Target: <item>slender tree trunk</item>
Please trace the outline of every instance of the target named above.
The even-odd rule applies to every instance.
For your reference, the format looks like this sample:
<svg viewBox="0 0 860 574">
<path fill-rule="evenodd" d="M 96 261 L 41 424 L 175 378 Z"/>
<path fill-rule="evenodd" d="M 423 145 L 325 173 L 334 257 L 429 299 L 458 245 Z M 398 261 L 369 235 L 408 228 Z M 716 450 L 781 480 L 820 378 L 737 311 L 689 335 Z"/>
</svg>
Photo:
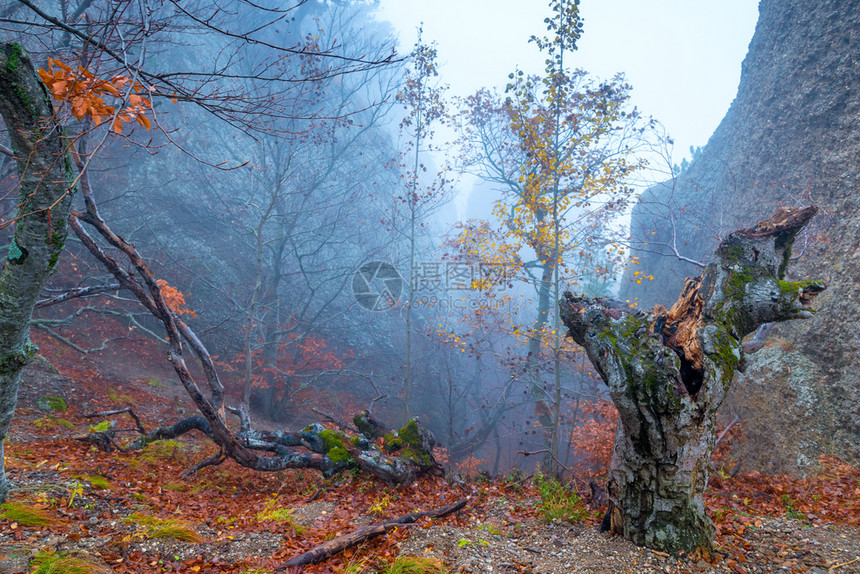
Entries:
<svg viewBox="0 0 860 574">
<path fill-rule="evenodd" d="M 715 416 L 732 382 L 734 373 L 744 359 L 742 338 L 764 323 L 812 316 L 812 301 L 825 287 L 822 281 L 784 282 L 794 237 L 816 212 L 817 208 L 796 209 L 779 208 L 772 217 L 753 228 L 732 233 L 717 247 L 716 262 L 709 265 L 700 278 L 688 279 L 676 304 L 668 311 L 659 306 L 647 312 L 633 312 L 629 307 L 601 300 L 574 297 L 568 292 L 560 302 L 562 318 L 575 342 L 582 345 L 607 386 L 620 418 L 610 471 L 609 489 L 610 507 L 603 525 L 639 544 L 670 552 L 712 548 L 713 527 L 704 510 L 703 494 L 708 481 L 709 460 L 715 445 Z"/>
<path fill-rule="evenodd" d="M 554 300 L 558 302 L 560 298 L 559 279 L 559 269 L 561 264 L 559 207 L 560 193 L 560 172 L 562 160 L 561 139 L 561 101 L 560 94 L 556 93 L 553 108 L 555 122 L 553 154 L 555 168 L 553 174 L 552 207 L 553 242 L 553 256 L 551 260 L 553 271 L 552 283 Z M 554 390 L 552 408 L 551 438 L 549 448 L 552 454 L 550 465 L 552 476 L 559 476 L 559 444 L 561 401 L 560 341 L 561 334 L 559 308 L 555 304 L 553 319 L 553 358 Z M 565 43 L 561 43 L 558 58 L 558 65 L 560 70 L 564 70 Z"/>
<path fill-rule="evenodd" d="M 279 294 L 281 281 L 283 277 L 282 261 L 287 241 L 286 236 L 282 236 L 277 241 L 271 257 L 269 280 L 265 289 L 262 304 L 264 312 L 261 322 L 263 333 L 263 376 L 265 384 L 265 393 L 274 396 L 278 383 L 283 379 L 277 375 L 277 364 L 281 335 L 280 331 L 282 327 L 281 323 Z M 290 391 L 288 384 L 284 382 L 283 394 L 289 397 Z M 270 408 L 271 401 L 267 401 L 266 406 Z M 266 414 L 271 417 L 271 413 Z"/>
<path fill-rule="evenodd" d="M 410 408 L 412 377 L 411 373 L 412 361 L 412 309 L 414 302 L 415 284 L 415 253 L 416 241 L 417 195 L 419 160 L 420 147 L 422 135 L 421 101 L 419 98 L 416 119 L 415 151 L 413 170 L 413 179 L 409 197 L 410 219 L 409 252 L 409 274 L 408 299 L 406 313 L 406 359 L 404 387 L 404 407 L 403 416 L 404 424 L 411 418 Z"/>
<path fill-rule="evenodd" d="M 0 112 L 6 125 L 18 170 L 18 208 L 16 225 L 6 261 L 0 276 L 0 502 L 7 499 L 10 487 L 3 462 L 3 443 L 14 415 L 21 370 L 32 358 L 38 349 L 29 339 L 29 323 L 40 290 L 57 263 L 66 239 L 74 177 L 72 162 L 66 149 L 61 126 L 56 123 L 52 104 L 46 89 L 38 78 L 29 57 L 18 44 L 1 44 L 0 49 Z"/>
<path fill-rule="evenodd" d="M 253 344 L 254 326 L 257 319 L 258 304 L 263 286 L 263 263 L 265 242 L 264 237 L 265 228 L 276 202 L 277 197 L 274 193 L 265 211 L 261 214 L 255 232 L 255 241 L 256 245 L 255 256 L 255 270 L 254 285 L 246 316 L 246 329 L 244 347 L 246 357 L 244 386 L 243 391 L 243 400 L 246 410 L 250 410 L 250 401 L 253 382 Z"/>
<path fill-rule="evenodd" d="M 547 263 L 543 265 L 538 292 L 538 312 L 529 341 L 526 368 L 528 374 L 530 395 L 535 404 L 535 411 L 540 427 L 543 445 L 552 452 L 553 436 L 552 428 L 553 424 L 552 412 L 547 403 L 547 394 L 540 371 L 541 363 L 542 336 L 548 320 L 552 287 L 552 267 L 547 259 Z M 545 472 L 550 472 L 554 465 L 551 453 L 546 453 L 542 459 L 542 465 Z"/>
<path fill-rule="evenodd" d="M 561 401 L 562 395 L 560 353 L 561 349 L 561 335 L 559 306 L 555 304 L 554 309 L 552 337 L 553 341 L 553 360 L 554 388 L 552 408 L 551 442 L 550 449 L 552 453 L 551 472 L 553 476 L 559 476 L 560 469 L 557 462 L 560 458 L 560 448 L 559 450 L 561 428 L 560 424 L 561 414 Z M 555 253 L 556 257 L 553 272 L 553 297 L 556 302 L 560 299 L 559 278 L 559 249 L 557 205 L 554 205 L 555 231 Z"/>
</svg>

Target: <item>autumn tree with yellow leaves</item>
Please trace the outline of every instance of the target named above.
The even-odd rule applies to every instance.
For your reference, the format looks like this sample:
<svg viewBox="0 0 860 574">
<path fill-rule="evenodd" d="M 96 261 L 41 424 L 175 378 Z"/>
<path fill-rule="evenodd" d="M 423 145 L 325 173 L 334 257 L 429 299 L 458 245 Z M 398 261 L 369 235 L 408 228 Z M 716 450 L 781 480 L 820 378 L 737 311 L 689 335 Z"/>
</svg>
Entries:
<svg viewBox="0 0 860 574">
<path fill-rule="evenodd" d="M 548 35 L 530 39 L 546 57 L 544 74 L 535 77 L 518 70 L 510 75 L 504 97 L 485 89 L 464 100 L 459 120 L 464 169 L 496 185 L 503 197 L 495 203 L 494 212 L 500 240 L 476 241 L 474 230 L 464 227 L 459 239 L 470 246 L 471 256 L 496 262 L 500 254 L 509 254 L 509 275 L 534 286 L 536 293 L 536 317 L 521 333 L 527 340 L 526 367 L 529 389 L 546 447 L 545 465 L 555 472 L 557 465 L 563 382 L 560 361 L 566 344 L 562 336 L 558 311 L 555 304 L 564 288 L 574 288 L 583 278 L 607 275 L 624 254 L 613 238 L 611 221 L 625 210 L 633 190 L 628 184 L 630 176 L 644 164 L 632 156 L 649 126 L 629 104 L 631 88 L 620 75 L 602 83 L 594 80 L 584 71 L 570 68 L 571 58 L 583 30 L 577 0 L 550 0 L 551 16 L 545 19 Z M 551 381 L 544 381 L 544 355 L 548 362 Z"/>
</svg>

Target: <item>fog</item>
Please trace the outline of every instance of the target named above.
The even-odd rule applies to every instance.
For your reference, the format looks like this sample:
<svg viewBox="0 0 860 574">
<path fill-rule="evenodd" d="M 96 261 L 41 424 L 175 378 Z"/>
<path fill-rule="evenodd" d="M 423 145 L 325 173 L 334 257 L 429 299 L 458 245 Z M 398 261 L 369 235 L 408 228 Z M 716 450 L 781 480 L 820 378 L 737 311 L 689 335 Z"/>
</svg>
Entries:
<svg viewBox="0 0 860 574">
<path fill-rule="evenodd" d="M 622 221 L 642 185 L 670 172 L 690 145 L 703 145 L 732 99 L 754 16 L 748 2 L 699 13 L 682 2 L 640 3 L 582 2 L 585 23 L 578 51 L 550 70 L 530 34 L 543 35 L 550 10 L 543 2 L 473 3 L 465 8 L 388 0 L 383 2 L 303 2 L 285 9 L 231 1 L 216 9 L 208 4 L 166 3 L 145 18 L 101 1 L 86 8 L 95 43 L 48 24 L 42 16 L 19 4 L 3 8 L 14 21 L 3 24 L 4 39 L 23 43 L 39 69 L 62 70 L 48 57 L 81 71 L 74 82 L 91 86 L 77 97 L 111 103 L 111 121 L 87 111 L 72 98 L 55 102 L 82 175 L 105 221 L 138 250 L 155 276 L 171 288 L 164 295 L 175 315 L 188 323 L 213 356 L 230 405 L 247 404 L 255 418 L 298 429 L 326 413 L 347 419 L 365 408 L 395 427 L 414 415 L 434 433 L 452 467 L 493 472 L 534 464 L 519 453 L 550 447 L 565 466 L 578 462 L 573 450 L 583 425 L 602 416 L 603 387 L 581 350 L 563 336 L 554 304 L 563 290 L 610 296 L 627 259 Z M 72 236 L 43 297 L 89 289 L 98 296 L 74 298 L 38 310 L 32 326 L 85 356 L 134 340 L 165 347 L 167 339 L 152 314 L 124 289 L 109 288 L 115 277 Z M 3 244 L 9 246 L 18 199 L 14 162 L 3 156 Z M 550 74 L 565 74 L 563 98 L 542 91 Z M 124 90 L 98 95 L 83 72 Z M 119 115 L 132 94 L 150 103 L 124 118 Z M 423 49 L 414 52 L 414 26 L 424 18 Z M 110 257 L 121 253 L 103 236 L 96 241 Z M 74 210 L 89 208 L 78 193 Z"/>
</svg>

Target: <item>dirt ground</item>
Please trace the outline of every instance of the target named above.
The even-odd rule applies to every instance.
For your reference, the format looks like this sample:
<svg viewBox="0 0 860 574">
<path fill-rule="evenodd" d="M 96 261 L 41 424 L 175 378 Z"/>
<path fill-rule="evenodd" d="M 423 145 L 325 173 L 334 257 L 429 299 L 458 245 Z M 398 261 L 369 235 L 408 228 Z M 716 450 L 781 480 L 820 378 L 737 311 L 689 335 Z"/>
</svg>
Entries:
<svg viewBox="0 0 860 574">
<path fill-rule="evenodd" d="M 621 538 L 597 532 L 599 509 L 580 523 L 544 522 L 536 512 L 537 491 L 527 480 L 472 481 L 460 486 L 440 479 L 426 479 L 407 487 L 394 488 L 354 471 L 328 480 L 313 471 L 287 471 L 270 474 L 251 473 L 229 462 L 182 479 L 180 473 L 215 450 L 202 436 L 154 444 L 139 452 L 104 452 L 81 440 L 98 421 L 80 418 L 90 412 L 133 405 L 147 426 L 172 422 L 193 409 L 182 388 L 171 381 L 169 371 L 156 369 L 136 378 L 118 370 L 104 374 L 84 362 L 75 370 L 74 357 L 56 356 L 62 375 L 44 361 L 28 367 L 22 383 L 18 412 L 6 445 L 7 472 L 15 487 L 9 502 L 37 511 L 43 520 L 38 525 L 10 514 L 8 506 L 0 523 L 0 574 L 29 573 L 45 556 L 79 561 L 88 569 L 55 572 L 171 572 L 263 574 L 274 571 L 289 558 L 359 527 L 417 510 L 430 510 L 467 496 L 469 504 L 458 514 L 405 526 L 304 570 L 308 572 L 383 572 L 399 556 L 420 556 L 453 572 L 495 573 L 634 572 L 807 572 L 860 573 L 860 533 L 856 516 L 860 501 L 860 473 L 839 465 L 824 489 L 811 482 L 804 491 L 821 511 L 802 513 L 779 501 L 796 500 L 767 490 L 767 477 L 722 480 L 708 503 L 717 509 L 717 551 L 707 559 L 697 556 L 671 556 L 634 546 Z M 58 409 L 50 397 L 63 397 L 67 409 Z M 131 428 L 130 421 L 119 418 L 119 428 Z"/>
</svg>

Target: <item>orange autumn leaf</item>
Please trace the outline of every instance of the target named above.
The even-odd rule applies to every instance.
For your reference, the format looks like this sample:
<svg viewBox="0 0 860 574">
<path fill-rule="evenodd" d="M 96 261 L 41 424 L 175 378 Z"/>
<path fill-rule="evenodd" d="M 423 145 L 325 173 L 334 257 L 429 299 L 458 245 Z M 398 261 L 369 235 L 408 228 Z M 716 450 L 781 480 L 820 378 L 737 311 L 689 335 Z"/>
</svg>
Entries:
<svg viewBox="0 0 860 574">
<path fill-rule="evenodd" d="M 193 318 L 196 317 L 196 312 L 186 307 L 185 295 L 177 289 L 171 286 L 163 278 L 156 281 L 160 288 L 162 296 L 169 309 L 174 313 L 187 315 Z"/>
<path fill-rule="evenodd" d="M 79 120 L 89 116 L 97 125 L 112 117 L 111 130 L 117 133 L 123 133 L 122 123 L 135 121 L 149 131 L 152 122 L 143 115 L 152 108 L 151 98 L 140 93 L 148 90 L 138 82 L 134 82 L 126 76 L 116 75 L 107 80 L 97 79 L 93 73 L 80 66 L 74 72 L 71 67 L 56 59 L 49 59 L 49 70 L 41 69 L 37 73 L 56 101 L 68 102 L 73 116 Z M 129 106 L 124 109 L 123 113 L 117 114 L 117 107 L 106 104 L 103 95 L 121 99 L 127 95 Z M 131 87 L 126 95 L 121 91 Z"/>
</svg>

